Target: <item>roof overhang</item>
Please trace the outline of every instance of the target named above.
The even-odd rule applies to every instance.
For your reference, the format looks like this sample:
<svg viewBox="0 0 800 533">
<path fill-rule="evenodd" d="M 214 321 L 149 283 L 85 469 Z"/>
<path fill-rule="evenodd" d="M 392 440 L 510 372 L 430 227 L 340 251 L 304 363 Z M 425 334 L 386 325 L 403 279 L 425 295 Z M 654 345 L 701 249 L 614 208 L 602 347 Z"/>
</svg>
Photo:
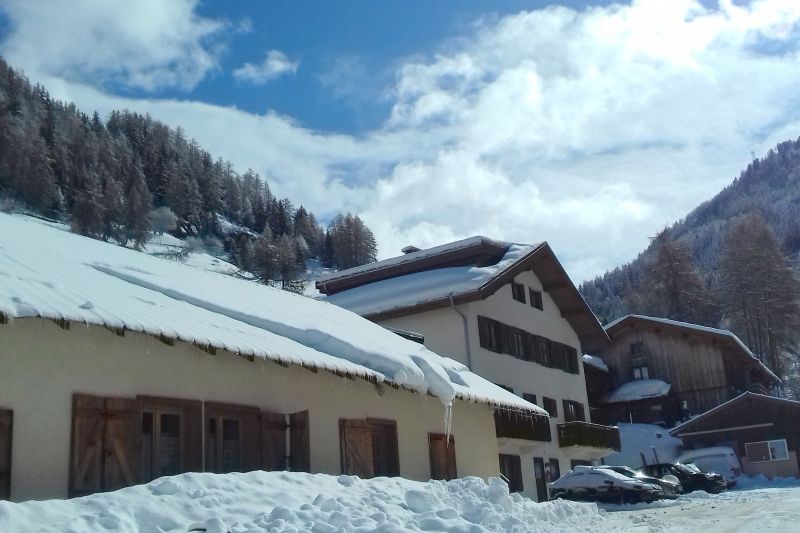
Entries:
<svg viewBox="0 0 800 533">
<path fill-rule="evenodd" d="M 679 437 L 683 435 L 692 434 L 696 434 L 704 432 L 710 432 L 712 430 L 696 431 L 701 424 L 711 419 L 712 420 L 722 412 L 740 403 L 747 401 L 753 401 L 762 402 L 768 404 L 782 405 L 789 409 L 795 409 L 800 416 L 800 402 L 792 400 L 759 394 L 747 391 L 734 398 L 711 409 L 677 426 L 669 431 L 671 435 Z M 721 430 L 734 428 L 716 428 Z"/>
</svg>

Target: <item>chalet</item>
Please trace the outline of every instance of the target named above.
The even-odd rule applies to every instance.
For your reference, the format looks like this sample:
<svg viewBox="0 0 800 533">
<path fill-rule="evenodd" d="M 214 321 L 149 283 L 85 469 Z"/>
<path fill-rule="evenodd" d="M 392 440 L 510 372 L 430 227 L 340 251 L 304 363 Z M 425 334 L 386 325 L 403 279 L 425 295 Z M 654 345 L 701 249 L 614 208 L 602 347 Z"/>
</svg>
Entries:
<svg viewBox="0 0 800 533">
<path fill-rule="evenodd" d="M 60 226 L 0 213 L 0 497 L 15 501 L 85 495 L 189 471 L 228 472 L 261 469 L 354 474 L 362 477 L 398 475 L 417 480 L 471 475 L 485 477 L 499 475 L 495 415 L 524 429 L 547 421 L 545 411 L 472 373 L 463 364 L 442 357 L 359 316 L 334 305 L 72 234 Z"/>
<path fill-rule="evenodd" d="M 726 446 L 732 448 L 739 457 L 743 473 L 750 476 L 761 474 L 767 477 L 800 477 L 800 465 L 798 457 L 798 446 L 800 442 L 800 402 L 746 392 L 670 430 L 671 434 L 683 439 L 686 449 L 697 449 L 715 446 Z"/>
<path fill-rule="evenodd" d="M 453 357 L 476 373 L 548 411 L 551 420 L 525 427 L 500 412 L 495 419 L 500 469 L 513 489 L 539 500 L 547 499 L 546 483 L 575 465 L 594 461 L 619 448 L 619 429 L 592 423 L 588 415 L 586 389 L 580 355 L 585 350 L 598 350 L 608 343 L 607 335 L 565 272 L 547 243 L 528 246 L 475 237 L 426 250 L 406 249 L 404 255 L 325 276 L 315 284 L 330 301 L 385 326 L 421 334 L 428 349 Z"/>
<path fill-rule="evenodd" d="M 609 324 L 605 328 L 612 342 L 598 352 L 609 369 L 610 378 L 607 382 L 607 391 L 593 408 L 597 410 L 599 419 L 607 423 L 626 422 L 642 422 L 672 424 L 689 416 L 702 413 L 734 398 L 746 390 L 768 395 L 780 381 L 748 348 L 738 337 L 729 331 L 665 319 L 629 314 Z M 589 388 L 596 390 L 600 387 L 595 374 Z"/>
</svg>

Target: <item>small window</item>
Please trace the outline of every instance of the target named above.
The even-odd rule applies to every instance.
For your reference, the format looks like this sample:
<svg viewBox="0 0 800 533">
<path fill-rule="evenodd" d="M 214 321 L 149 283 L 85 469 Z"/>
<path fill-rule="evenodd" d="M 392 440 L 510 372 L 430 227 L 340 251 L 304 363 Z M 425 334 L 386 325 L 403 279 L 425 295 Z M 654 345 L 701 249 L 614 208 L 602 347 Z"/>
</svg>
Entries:
<svg viewBox="0 0 800 533">
<path fill-rule="evenodd" d="M 564 417 L 566 422 L 579 421 L 585 421 L 585 413 L 583 404 L 579 402 L 567 399 L 563 400 L 564 412 Z"/>
<path fill-rule="evenodd" d="M 537 397 L 535 394 L 523 393 L 522 395 L 523 399 L 533 404 L 537 404 Z"/>
<path fill-rule="evenodd" d="M 789 458 L 787 442 L 784 438 L 779 440 L 756 442 L 745 444 L 747 456 L 750 463 L 766 462 L 773 461 L 786 460 Z"/>
<path fill-rule="evenodd" d="M 206 465 L 205 469 L 207 472 L 222 473 L 237 472 L 242 471 L 242 450 L 241 423 L 239 419 L 232 417 L 219 415 L 207 418 L 206 445 L 205 461 Z"/>
<path fill-rule="evenodd" d="M 141 468 L 141 481 L 149 481 L 162 476 L 178 474 L 182 472 L 182 464 L 181 415 L 176 412 L 170 412 L 159 409 L 149 409 L 142 412 Z"/>
<path fill-rule="evenodd" d="M 539 310 L 543 310 L 542 293 L 533 289 L 529 289 L 530 303 L 531 306 Z"/>
<path fill-rule="evenodd" d="M 649 379 L 649 370 L 647 362 L 646 357 L 642 355 L 638 355 L 631 358 L 631 375 L 632 379 L 636 380 Z"/>
<path fill-rule="evenodd" d="M 526 303 L 525 288 L 524 284 L 512 282 L 512 295 L 513 299 L 517 301 L 522 303 Z"/>
<path fill-rule="evenodd" d="M 644 347 L 643 342 L 635 342 L 630 344 L 630 353 L 632 356 L 636 356 L 643 355 L 644 353 Z"/>
<path fill-rule="evenodd" d="M 549 414 L 551 418 L 558 418 L 558 411 L 557 404 L 556 400 L 547 397 L 543 397 L 543 407 Z"/>
</svg>

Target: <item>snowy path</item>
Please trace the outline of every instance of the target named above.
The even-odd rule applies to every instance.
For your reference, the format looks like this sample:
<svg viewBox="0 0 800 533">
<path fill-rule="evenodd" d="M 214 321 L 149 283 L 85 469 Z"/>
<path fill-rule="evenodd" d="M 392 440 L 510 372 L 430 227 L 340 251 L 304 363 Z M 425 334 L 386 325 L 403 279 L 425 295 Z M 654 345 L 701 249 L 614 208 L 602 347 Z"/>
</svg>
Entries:
<svg viewBox="0 0 800 533">
<path fill-rule="evenodd" d="M 800 532 L 800 487 L 736 490 L 714 496 L 693 495 L 673 502 L 656 504 L 631 511 L 609 512 L 602 526 L 603 530 L 628 533 L 643 533 L 702 532 L 707 533 Z"/>
</svg>

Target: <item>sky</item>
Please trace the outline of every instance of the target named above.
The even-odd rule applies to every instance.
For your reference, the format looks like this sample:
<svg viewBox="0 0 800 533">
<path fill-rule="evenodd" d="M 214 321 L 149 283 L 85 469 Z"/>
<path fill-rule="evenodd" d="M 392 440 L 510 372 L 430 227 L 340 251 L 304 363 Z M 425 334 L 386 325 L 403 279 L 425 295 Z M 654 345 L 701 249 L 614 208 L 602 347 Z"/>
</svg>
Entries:
<svg viewBox="0 0 800 533">
<path fill-rule="evenodd" d="M 0 4 L 0 55 L 58 98 L 72 101 L 85 112 L 125 109 L 145 113 L 185 131 L 215 156 L 230 160 L 240 172 L 252 167 L 268 180 L 273 192 L 309 209 L 324 221 L 340 211 L 358 213 L 377 236 L 380 258 L 395 256 L 408 243 L 423 248 L 474 235 L 528 243 L 548 240 L 576 284 L 635 258 L 653 235 L 729 184 L 749 162 L 781 141 L 800 137 L 800 2 L 793 0 L 730 1 L 642 0 L 622 3 L 567 1 L 558 6 L 539 1 L 423 0 L 276 1 L 118 0 L 3 0 Z"/>
</svg>

